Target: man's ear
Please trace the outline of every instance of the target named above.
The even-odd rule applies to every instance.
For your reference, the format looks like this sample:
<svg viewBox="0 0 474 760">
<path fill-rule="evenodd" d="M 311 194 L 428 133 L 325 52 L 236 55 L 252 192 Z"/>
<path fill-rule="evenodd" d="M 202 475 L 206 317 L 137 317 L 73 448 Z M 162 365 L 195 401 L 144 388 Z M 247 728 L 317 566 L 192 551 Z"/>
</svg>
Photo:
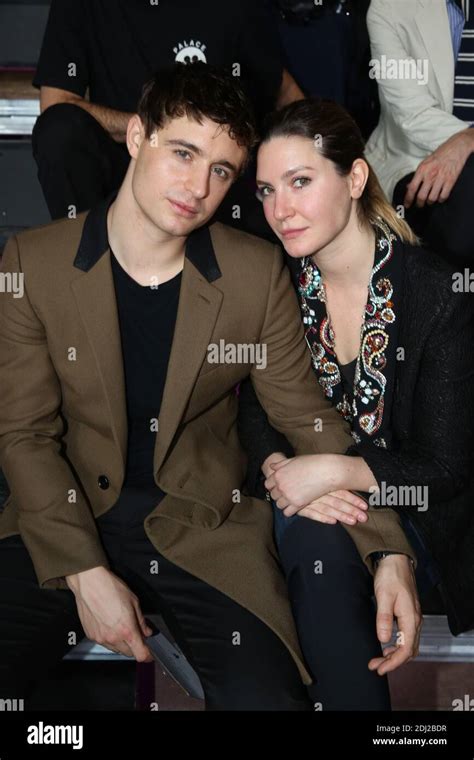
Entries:
<svg viewBox="0 0 474 760">
<path fill-rule="evenodd" d="M 126 135 L 127 146 L 129 153 L 132 158 L 136 159 L 145 135 L 144 127 L 138 114 L 134 114 L 129 121 L 127 128 L 127 137 Z"/>
</svg>

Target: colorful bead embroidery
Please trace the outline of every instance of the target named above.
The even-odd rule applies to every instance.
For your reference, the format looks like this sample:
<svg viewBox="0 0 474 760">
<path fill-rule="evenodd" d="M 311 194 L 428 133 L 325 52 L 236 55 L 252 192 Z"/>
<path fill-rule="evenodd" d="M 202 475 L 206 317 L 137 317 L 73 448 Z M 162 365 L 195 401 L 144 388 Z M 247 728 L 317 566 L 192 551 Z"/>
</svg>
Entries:
<svg viewBox="0 0 474 760">
<path fill-rule="evenodd" d="M 338 411 L 350 424 L 357 418 L 360 429 L 369 436 L 373 436 L 379 431 L 383 417 L 386 382 L 384 371 L 387 362 L 386 352 L 389 341 L 388 326 L 394 323 L 396 318 L 393 308 L 393 286 L 388 276 L 379 276 L 380 272 L 393 256 L 393 241 L 397 238 L 379 217 L 374 224 L 376 235 L 376 262 L 372 270 L 368 288 L 368 298 L 361 327 L 361 343 L 356 365 L 352 400 L 345 391 L 340 394 L 341 398 L 335 406 Z M 328 398 L 334 398 L 334 390 L 343 384 L 335 351 L 335 337 L 326 309 L 322 315 L 321 307 L 315 303 L 326 303 L 326 293 L 319 269 L 310 257 L 302 259 L 302 270 L 299 279 L 300 304 L 304 323 L 306 327 L 305 338 L 311 353 L 312 363 L 320 384 Z M 386 448 L 387 444 L 383 437 L 372 438 L 376 445 Z M 360 443 L 360 435 L 352 431 L 353 439 Z M 319 327 L 316 312 L 320 314 Z"/>
</svg>

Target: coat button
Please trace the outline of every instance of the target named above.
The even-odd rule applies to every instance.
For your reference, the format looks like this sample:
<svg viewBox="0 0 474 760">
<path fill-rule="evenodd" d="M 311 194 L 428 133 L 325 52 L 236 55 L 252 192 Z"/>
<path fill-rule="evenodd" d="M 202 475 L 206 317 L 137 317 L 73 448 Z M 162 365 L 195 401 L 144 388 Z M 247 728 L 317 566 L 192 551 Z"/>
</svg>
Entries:
<svg viewBox="0 0 474 760">
<path fill-rule="evenodd" d="M 100 475 L 98 478 L 98 484 L 100 488 L 104 490 L 108 489 L 110 484 L 108 479 L 106 475 Z"/>
</svg>

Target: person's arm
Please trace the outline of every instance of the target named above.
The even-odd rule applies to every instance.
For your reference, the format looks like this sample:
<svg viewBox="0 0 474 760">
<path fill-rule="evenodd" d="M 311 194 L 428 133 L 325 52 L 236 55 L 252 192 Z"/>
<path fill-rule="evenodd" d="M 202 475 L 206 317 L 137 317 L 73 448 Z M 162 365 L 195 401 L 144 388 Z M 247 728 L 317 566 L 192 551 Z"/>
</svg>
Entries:
<svg viewBox="0 0 474 760">
<path fill-rule="evenodd" d="M 268 497 L 264 482 L 274 473 L 273 465 L 279 462 L 286 461 L 294 456 L 294 450 L 286 438 L 269 424 L 267 415 L 260 403 L 250 380 L 248 379 L 240 384 L 238 417 L 237 419 L 240 442 L 248 457 L 246 479 L 246 487 L 249 494 L 263 499 Z M 358 519 L 366 521 L 367 502 L 348 490 L 337 489 L 333 491 L 329 491 L 317 503 L 313 503 L 304 510 L 284 511 L 288 515 L 298 511 L 304 516 L 310 516 L 324 522 L 333 522 L 337 520 L 352 524 Z M 315 461 L 328 462 L 326 469 L 330 469 L 330 458 L 338 459 L 338 455 L 324 454 L 313 457 Z M 340 455 L 340 459 L 347 460 L 347 464 L 355 470 L 358 463 L 368 470 L 362 459 L 346 458 Z M 325 477 L 317 476 L 316 480 L 325 483 Z M 354 483 L 360 475 L 358 471 L 354 476 Z M 372 483 L 373 477 L 369 472 L 369 476 Z M 304 460 L 312 458 L 305 455 Z"/>
<path fill-rule="evenodd" d="M 248 457 L 246 479 L 246 486 L 249 494 L 265 498 L 265 489 L 263 485 L 264 475 L 262 469 L 263 465 L 273 455 L 279 453 L 287 457 L 291 457 L 295 454 L 293 448 L 286 437 L 269 424 L 267 415 L 256 395 L 251 381 L 249 377 L 240 384 L 238 399 L 239 403 L 237 425 L 240 442 Z"/>
<path fill-rule="evenodd" d="M 467 160 L 474 152 L 474 129 L 468 128 L 454 134 L 419 164 L 414 175 L 407 186 L 403 203 L 406 208 L 410 207 L 416 197 L 416 204 L 420 209 L 425 203 L 432 204 L 438 202 L 443 202 L 447 200 L 465 165 Z"/>
<path fill-rule="evenodd" d="M 395 617 L 397 625 L 397 643 L 384 649 L 383 656 L 372 657 L 368 664 L 370 670 L 377 671 L 378 675 L 385 675 L 418 655 L 421 630 L 423 619 L 417 591 L 414 564 L 405 557 L 398 555 L 390 555 L 381 560 L 375 572 L 374 583 L 374 593 L 376 600 L 376 630 L 378 639 L 382 645 L 390 641 Z"/>
<path fill-rule="evenodd" d="M 428 155 L 434 151 L 443 143 L 457 133 L 466 129 L 466 123 L 441 108 L 438 101 L 431 93 L 427 84 L 419 84 L 415 78 L 393 79 L 385 78 L 378 80 L 379 95 L 391 117 L 412 142 Z M 398 33 L 397 22 L 397 11 L 404 4 L 388 0 L 372 0 L 367 16 L 367 23 L 370 39 L 372 59 L 380 61 L 384 57 L 398 61 L 409 59 L 410 55 Z M 428 76 L 435 76 L 430 66 Z M 445 32 L 449 36 L 449 23 Z"/>
<path fill-rule="evenodd" d="M 285 515 L 290 516 L 295 514 L 308 505 L 323 498 L 328 493 L 353 490 L 367 492 L 372 489 L 378 489 L 377 483 L 373 474 L 364 460 L 360 457 L 353 458 L 349 456 L 334 454 L 318 454 L 301 456 L 275 463 L 270 466 L 271 473 L 265 481 L 265 485 L 280 508 L 284 509 Z"/>
<path fill-rule="evenodd" d="M 152 661 L 152 656 L 142 639 L 152 633 L 146 624 L 136 595 L 110 570 L 107 557 L 101 544 L 92 510 L 66 458 L 62 455 L 64 426 L 61 414 L 61 387 L 49 353 L 46 331 L 28 296 L 28 282 L 24 282 L 22 296 L 17 298 L 8 291 L 0 294 L 0 462 L 11 490 L 20 533 L 33 563 L 39 585 L 46 589 L 70 589 L 75 595 L 78 613 L 86 635 L 91 639 L 115 651 L 135 657 L 137 661 Z M 20 244 L 16 238 L 10 238 L 3 255 L 2 273 L 22 276 Z"/>
<path fill-rule="evenodd" d="M 310 454 L 344 453 L 353 444 L 348 425 L 325 397 L 315 378 L 305 340 L 296 296 L 290 281 L 288 269 L 284 264 L 279 246 L 275 246 L 275 255 L 266 293 L 266 316 L 257 342 L 266 346 L 267 358 L 265 367 L 254 365 L 251 370 L 251 378 L 258 399 L 268 416 L 269 423 L 287 438 L 297 455 Z M 413 556 L 413 550 L 406 538 L 396 513 L 388 509 L 368 510 L 368 520 L 362 525 L 344 526 L 350 533 L 369 570 L 373 572 L 370 552 L 390 550 Z M 331 473 L 324 473 L 329 483 Z"/>
<path fill-rule="evenodd" d="M 12 292 L 0 293 L 0 464 L 10 487 L 18 517 L 19 530 L 32 559 L 40 586 L 44 588 L 68 588 L 65 576 L 101 566 L 107 569 L 108 561 L 99 539 L 92 511 L 68 462 L 62 455 L 62 440 L 64 425 L 61 415 L 61 387 L 49 354 L 47 336 L 43 324 L 31 305 L 28 295 L 28 282 L 24 281 L 24 296 L 16 298 Z M 22 276 L 21 247 L 14 236 L 8 242 L 3 255 L 2 273 Z"/>
<path fill-rule="evenodd" d="M 35 88 L 39 89 L 45 86 L 64 90 L 79 97 L 85 96 L 90 80 L 88 47 L 88 39 L 87 16 L 83 0 L 52 0 L 37 67 L 32 83 Z"/>
<path fill-rule="evenodd" d="M 428 501 L 442 502 L 451 500 L 466 487 L 472 472 L 474 453 L 474 308 L 472 294 L 452 293 L 451 285 L 448 281 L 444 287 L 433 292 L 433 306 L 437 312 L 420 367 L 413 407 L 414 411 L 413 428 L 410 437 L 402 440 L 398 449 L 388 450 L 365 443 L 351 446 L 348 453 L 363 458 L 374 475 L 378 485 L 401 487 L 412 486 L 427 487 Z"/>
<path fill-rule="evenodd" d="M 98 567 L 67 576 L 66 580 L 69 588 L 74 593 L 79 617 L 84 631 L 87 637 L 113 651 L 135 658 L 137 662 L 151 662 L 153 657 L 143 638 L 149 636 L 152 632 L 145 619 L 140 607 L 139 599 L 117 575 L 103 567 Z"/>
<path fill-rule="evenodd" d="M 470 294 L 454 293 L 448 278 L 440 287 L 432 286 L 432 294 L 437 313 L 422 356 L 413 403 L 414 413 L 410 436 L 402 439 L 398 446 L 388 449 L 374 446 L 371 441 L 350 445 L 346 456 L 335 454 L 300 457 L 273 465 L 274 474 L 265 482 L 287 515 L 293 514 L 312 499 L 320 497 L 320 483 L 324 478 L 324 472 L 330 469 L 334 489 L 352 489 L 372 492 L 374 506 L 383 505 L 384 494 L 392 494 L 394 489 L 407 488 L 426 489 L 428 504 L 424 495 L 419 511 L 426 511 L 430 502 L 442 502 L 451 500 L 465 488 L 470 478 L 474 456 L 474 356 L 472 349 L 474 342 L 474 305 Z M 350 457 L 355 457 L 353 467 Z"/>
<path fill-rule="evenodd" d="M 117 110 L 91 103 L 87 100 L 73 93 L 55 87 L 42 86 L 40 96 L 41 112 L 43 113 L 47 108 L 60 103 L 71 103 L 84 109 L 93 116 L 116 142 L 125 142 L 128 124 L 133 114 Z"/>
<path fill-rule="evenodd" d="M 271 474 L 270 465 L 274 462 L 293 457 L 295 453 L 293 448 L 287 438 L 270 424 L 267 414 L 257 397 L 250 377 L 241 382 L 238 397 L 239 401 L 237 425 L 240 442 L 248 457 L 246 480 L 246 485 L 250 494 L 264 499 L 266 495 L 263 480 Z M 301 266 L 282 250 L 283 257 L 289 273 L 296 297 L 298 296 L 298 280 Z"/>
<path fill-rule="evenodd" d="M 52 0 L 48 19 L 36 72 L 32 84 L 40 90 L 40 108 L 42 113 L 49 107 L 62 103 L 72 103 L 85 109 L 98 121 L 114 140 L 121 142 L 125 141 L 126 128 L 131 115 L 126 113 L 91 103 L 86 98 L 90 77 L 88 13 L 83 0 Z"/>
<path fill-rule="evenodd" d="M 276 244 L 270 275 L 267 282 L 262 283 L 262 298 L 266 298 L 266 310 L 264 323 L 258 341 L 266 350 L 266 364 L 252 365 L 250 378 L 258 400 L 265 410 L 270 425 L 286 437 L 297 455 L 307 453 L 344 453 L 352 443 L 349 426 L 325 396 L 315 378 L 305 338 L 296 295 L 291 283 L 288 269 L 284 262 L 280 248 Z"/>
</svg>

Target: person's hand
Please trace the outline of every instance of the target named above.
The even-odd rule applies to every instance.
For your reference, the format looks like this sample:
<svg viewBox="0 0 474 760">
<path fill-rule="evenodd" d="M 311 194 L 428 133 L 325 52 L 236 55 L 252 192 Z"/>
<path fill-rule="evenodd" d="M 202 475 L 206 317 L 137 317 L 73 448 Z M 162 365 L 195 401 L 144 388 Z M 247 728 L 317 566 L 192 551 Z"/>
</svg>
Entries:
<svg viewBox="0 0 474 760">
<path fill-rule="evenodd" d="M 86 637 L 111 650 L 134 658 L 139 662 L 151 662 L 154 658 L 144 642 L 144 636 L 152 635 L 152 630 L 148 627 L 141 611 L 138 598 L 119 577 L 103 566 L 99 566 L 73 575 L 66 576 L 66 582 L 75 595 L 78 612 Z"/>
<path fill-rule="evenodd" d="M 286 460 L 286 456 L 281 452 L 274 452 L 266 458 L 261 467 L 262 472 L 265 476 L 267 479 L 273 472 L 271 465 L 280 461 Z"/>
<path fill-rule="evenodd" d="M 317 521 L 329 524 L 336 524 L 338 521 L 345 524 L 354 525 L 359 522 L 367 522 L 367 517 L 366 512 L 368 508 L 368 504 L 360 497 L 347 490 L 338 490 L 327 494 L 315 500 L 306 506 L 298 510 L 298 515 L 304 517 Z"/>
<path fill-rule="evenodd" d="M 273 472 L 265 481 L 265 486 L 278 507 L 283 509 L 285 516 L 291 516 L 314 501 L 331 492 L 339 490 L 341 464 L 344 458 L 329 454 L 321 454 L 317 455 L 302 455 L 290 459 L 286 458 L 270 465 Z"/>
<path fill-rule="evenodd" d="M 418 655 L 422 621 L 421 609 L 418 596 L 413 566 L 410 559 L 405 555 L 397 554 L 385 557 L 381 559 L 376 570 L 374 581 L 374 588 L 377 605 L 377 612 L 376 623 L 378 640 L 383 644 L 390 641 L 394 617 L 396 617 L 398 630 L 397 637 L 397 645 L 386 647 L 383 651 L 383 657 L 376 657 L 371 659 L 368 664 L 369 670 L 377 670 L 378 675 L 383 675 L 394 670 L 401 665 Z"/>
<path fill-rule="evenodd" d="M 431 154 L 420 163 L 413 177 L 407 187 L 403 205 L 408 209 L 416 199 L 416 207 L 424 207 L 425 203 L 429 205 L 438 202 L 442 203 L 447 200 L 469 156 L 474 150 L 474 129 L 468 128 L 452 136 L 442 144 Z"/>
</svg>

